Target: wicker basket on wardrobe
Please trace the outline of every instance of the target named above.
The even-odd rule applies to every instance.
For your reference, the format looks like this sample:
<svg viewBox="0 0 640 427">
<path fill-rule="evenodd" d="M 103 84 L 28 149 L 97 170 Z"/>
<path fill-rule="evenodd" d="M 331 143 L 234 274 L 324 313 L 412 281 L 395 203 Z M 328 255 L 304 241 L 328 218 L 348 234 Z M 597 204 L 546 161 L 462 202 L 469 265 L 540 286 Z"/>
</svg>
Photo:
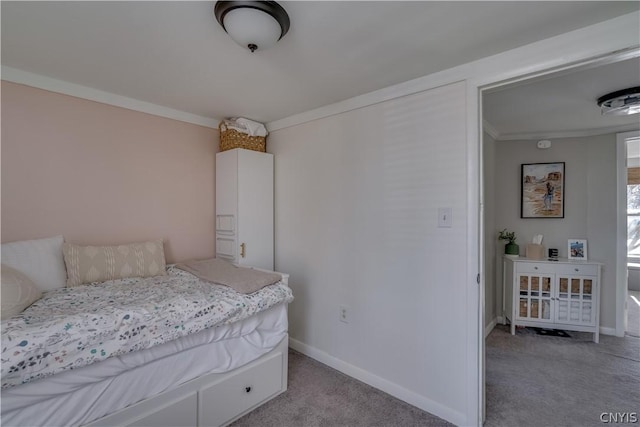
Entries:
<svg viewBox="0 0 640 427">
<path fill-rule="evenodd" d="M 252 136 L 242 132 L 236 131 L 238 130 L 228 128 L 224 121 L 221 121 L 219 125 L 220 137 L 220 150 L 221 152 L 237 148 L 241 148 L 261 152 L 266 152 L 266 137 L 256 136 Z"/>
</svg>

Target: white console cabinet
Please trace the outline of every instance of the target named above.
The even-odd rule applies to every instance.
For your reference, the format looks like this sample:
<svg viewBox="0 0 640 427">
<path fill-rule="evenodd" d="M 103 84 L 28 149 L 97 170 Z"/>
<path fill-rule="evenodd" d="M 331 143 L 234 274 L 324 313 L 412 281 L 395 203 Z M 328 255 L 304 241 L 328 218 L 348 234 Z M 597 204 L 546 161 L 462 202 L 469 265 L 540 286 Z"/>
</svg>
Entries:
<svg viewBox="0 0 640 427">
<path fill-rule="evenodd" d="M 515 258 L 504 256 L 503 261 L 503 318 L 511 324 L 511 333 L 515 334 L 515 326 L 525 326 L 588 332 L 594 333 L 594 342 L 599 343 L 599 320 L 601 264 L 596 262 L 578 261 L 563 259 L 556 261 L 527 259 L 523 257 Z"/>
</svg>

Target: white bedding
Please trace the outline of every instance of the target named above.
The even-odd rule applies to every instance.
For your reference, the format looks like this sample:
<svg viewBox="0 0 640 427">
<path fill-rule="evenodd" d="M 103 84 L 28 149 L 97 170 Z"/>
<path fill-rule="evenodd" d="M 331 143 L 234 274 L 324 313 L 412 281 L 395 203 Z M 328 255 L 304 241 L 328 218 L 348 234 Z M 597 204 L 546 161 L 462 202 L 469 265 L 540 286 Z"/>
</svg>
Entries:
<svg viewBox="0 0 640 427">
<path fill-rule="evenodd" d="M 240 294 L 227 287 L 205 282 L 182 270 L 170 266 L 167 276 L 118 280 L 51 291 L 18 316 L 2 321 L 2 385 L 4 389 L 103 361 L 132 352 L 156 347 L 177 339 L 209 328 L 242 320 L 282 302 L 290 302 L 292 298 L 290 289 L 282 283 L 271 285 L 251 294 Z M 127 365 L 117 365 L 120 370 L 128 369 Z"/>
<path fill-rule="evenodd" d="M 2 426 L 51 425 L 61 426 L 85 424 L 161 392 L 170 390 L 183 383 L 207 373 L 226 372 L 246 364 L 275 348 L 287 333 L 287 303 L 281 303 L 244 320 L 209 329 L 141 351 L 129 353 L 22 385 L 2 390 Z"/>
</svg>

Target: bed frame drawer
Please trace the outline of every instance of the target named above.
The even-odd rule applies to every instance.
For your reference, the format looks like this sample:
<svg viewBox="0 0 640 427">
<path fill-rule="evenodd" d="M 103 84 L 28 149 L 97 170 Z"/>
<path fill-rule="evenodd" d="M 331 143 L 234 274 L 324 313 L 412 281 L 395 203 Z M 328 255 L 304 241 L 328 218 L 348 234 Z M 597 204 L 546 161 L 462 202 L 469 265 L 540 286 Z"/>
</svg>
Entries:
<svg viewBox="0 0 640 427">
<path fill-rule="evenodd" d="M 283 389 L 281 372 L 283 362 L 281 353 L 276 353 L 259 364 L 240 371 L 214 386 L 201 390 L 199 394 L 200 426 L 218 426 L 223 425 L 237 418 L 239 414 L 246 413 Z"/>
<path fill-rule="evenodd" d="M 197 393 L 194 392 L 183 399 L 179 400 L 160 410 L 133 423 L 129 424 L 129 426 L 143 427 L 147 426 L 160 427 L 193 426 L 197 426 Z"/>
<path fill-rule="evenodd" d="M 164 392 L 86 425 L 91 427 L 118 426 L 184 426 L 215 427 L 229 424 L 287 389 L 288 343 L 288 334 L 269 352 L 244 366 L 226 373 L 212 373 L 187 382 L 170 391 Z"/>
</svg>

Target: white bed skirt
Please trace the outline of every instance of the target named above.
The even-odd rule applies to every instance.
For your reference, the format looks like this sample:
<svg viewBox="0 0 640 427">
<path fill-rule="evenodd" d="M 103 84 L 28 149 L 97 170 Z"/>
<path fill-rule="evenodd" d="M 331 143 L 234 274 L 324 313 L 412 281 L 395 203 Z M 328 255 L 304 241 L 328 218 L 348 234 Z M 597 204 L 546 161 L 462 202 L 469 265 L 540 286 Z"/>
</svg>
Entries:
<svg viewBox="0 0 640 427">
<path fill-rule="evenodd" d="M 193 379 L 214 373 L 229 372 L 257 359 L 274 349 L 287 335 L 287 304 L 278 305 L 243 321 L 211 329 L 145 350 L 128 354 L 30 383 L 2 390 L 2 426 L 34 426 L 47 425 L 66 426 L 87 424 L 158 394 L 168 392 Z"/>
</svg>

